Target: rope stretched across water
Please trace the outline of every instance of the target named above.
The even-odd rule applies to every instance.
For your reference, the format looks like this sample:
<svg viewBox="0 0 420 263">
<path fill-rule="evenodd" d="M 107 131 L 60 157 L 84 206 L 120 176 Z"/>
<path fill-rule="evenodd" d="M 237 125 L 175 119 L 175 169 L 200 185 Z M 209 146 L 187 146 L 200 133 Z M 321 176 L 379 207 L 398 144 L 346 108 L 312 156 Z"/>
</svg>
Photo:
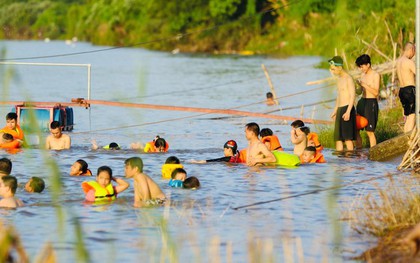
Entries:
<svg viewBox="0 0 420 263">
<path fill-rule="evenodd" d="M 245 208 L 252 207 L 269 203 L 281 201 L 288 199 L 296 198 L 302 196 L 314 194 L 326 191 L 334 190 L 339 189 L 350 186 L 377 180 L 383 178 L 393 176 L 389 174 L 386 174 L 386 175 L 374 177 L 372 178 L 361 180 L 346 184 L 338 186 L 336 186 L 320 189 L 309 191 L 302 193 L 279 198 L 265 201 L 262 201 L 246 205 L 231 208 L 234 210 L 237 210 Z"/>
</svg>

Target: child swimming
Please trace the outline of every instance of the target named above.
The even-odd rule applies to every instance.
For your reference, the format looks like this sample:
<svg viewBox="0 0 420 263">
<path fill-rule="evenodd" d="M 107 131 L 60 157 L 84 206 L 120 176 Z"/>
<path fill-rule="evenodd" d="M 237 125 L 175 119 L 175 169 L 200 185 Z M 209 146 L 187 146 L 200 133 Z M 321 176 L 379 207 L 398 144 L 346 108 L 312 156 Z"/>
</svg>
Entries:
<svg viewBox="0 0 420 263">
<path fill-rule="evenodd" d="M 79 159 L 71 166 L 70 171 L 70 176 L 91 176 L 92 174 L 91 170 L 87 168 L 89 167 L 88 166 L 87 162 L 82 159 Z"/>
<path fill-rule="evenodd" d="M 23 206 L 23 202 L 19 199 L 15 197 L 15 195 L 17 187 L 17 181 L 16 177 L 8 175 L 9 176 L 3 176 L 0 180 L 0 196 L 4 198 L 0 200 L 0 207 L 10 208 L 14 208 Z"/>
<path fill-rule="evenodd" d="M 181 168 L 177 168 L 172 172 L 171 177 L 171 178 L 168 184 L 169 186 L 177 188 L 179 187 L 183 187 L 183 183 L 184 181 L 187 177 L 187 172 L 183 169 Z"/>
<path fill-rule="evenodd" d="M 43 179 L 39 177 L 32 177 L 25 185 L 25 190 L 30 193 L 41 193 L 45 188 L 45 183 Z"/>
<path fill-rule="evenodd" d="M 112 169 L 107 166 L 102 166 L 98 168 L 97 174 L 96 181 L 83 182 L 82 187 L 85 194 L 85 199 L 90 202 L 105 201 L 110 201 L 115 200 L 118 194 L 126 190 L 130 186 L 127 182 L 119 178 L 112 177 Z M 119 185 L 113 186 L 111 182 L 112 181 L 116 182 Z"/>
<path fill-rule="evenodd" d="M 167 179 L 171 179 L 171 175 L 173 171 L 177 168 L 184 168 L 182 164 L 180 164 L 180 160 L 175 156 L 171 156 L 166 159 L 165 164 L 162 165 L 162 170 L 161 168 L 162 174 L 162 178 Z"/>
</svg>

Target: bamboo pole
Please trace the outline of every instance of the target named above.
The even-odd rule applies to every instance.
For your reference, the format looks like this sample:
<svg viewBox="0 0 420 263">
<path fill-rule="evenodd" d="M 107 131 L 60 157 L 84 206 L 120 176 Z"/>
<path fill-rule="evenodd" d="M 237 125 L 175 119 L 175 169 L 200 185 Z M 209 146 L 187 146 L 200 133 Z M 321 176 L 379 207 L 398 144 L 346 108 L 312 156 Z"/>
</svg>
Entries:
<svg viewBox="0 0 420 263">
<path fill-rule="evenodd" d="M 393 106 L 393 92 L 395 85 L 395 74 L 396 58 L 396 54 L 397 44 L 395 43 L 393 43 L 393 57 L 392 70 L 391 85 L 392 83 L 391 89 L 390 99 L 389 101 L 391 109 Z"/>
<path fill-rule="evenodd" d="M 363 43 L 369 47 L 371 47 L 373 49 L 379 54 L 383 57 L 387 59 L 387 60 L 392 62 L 392 59 L 387 56 L 382 52 L 374 46 L 361 39 L 360 39 L 362 43 Z"/>
<path fill-rule="evenodd" d="M 278 102 L 276 93 L 270 77 L 268 72 L 264 64 L 261 64 L 261 66 L 264 72 L 268 82 L 270 89 L 273 94 L 275 103 L 277 104 L 275 105 L 279 105 L 279 102 Z"/>
</svg>

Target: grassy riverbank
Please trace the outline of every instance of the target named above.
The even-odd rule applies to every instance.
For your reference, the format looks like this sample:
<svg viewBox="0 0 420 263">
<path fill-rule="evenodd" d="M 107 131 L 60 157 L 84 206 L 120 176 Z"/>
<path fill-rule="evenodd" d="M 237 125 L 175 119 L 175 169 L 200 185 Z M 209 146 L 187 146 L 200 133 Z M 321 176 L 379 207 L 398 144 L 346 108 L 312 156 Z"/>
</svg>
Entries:
<svg viewBox="0 0 420 263">
<path fill-rule="evenodd" d="M 375 48 L 392 57 L 392 41 L 401 44 L 405 41 L 413 39 L 415 20 L 415 1 L 379 0 L 364 1 L 288 0 L 275 1 L 271 0 L 227 0 L 162 1 L 134 0 L 129 1 L 103 0 L 98 1 L 78 0 L 37 1 L 33 0 L 0 0 L 0 39 L 70 39 L 74 38 L 100 45 L 135 46 L 149 49 L 168 50 L 178 49 L 183 52 L 235 53 L 284 55 L 322 55 L 328 57 L 337 49 L 338 53 L 345 53 L 350 61 L 362 53 L 372 52 Z M 377 55 L 374 59 L 375 63 L 384 61 L 385 57 Z M 373 45 L 369 49 L 363 41 Z"/>
</svg>

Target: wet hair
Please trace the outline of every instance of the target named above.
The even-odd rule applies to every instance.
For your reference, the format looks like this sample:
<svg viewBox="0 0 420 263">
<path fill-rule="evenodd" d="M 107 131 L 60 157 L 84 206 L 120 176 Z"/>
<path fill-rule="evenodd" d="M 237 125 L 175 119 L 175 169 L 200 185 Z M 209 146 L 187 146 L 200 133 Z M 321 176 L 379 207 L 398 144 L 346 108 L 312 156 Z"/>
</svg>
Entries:
<svg viewBox="0 0 420 263">
<path fill-rule="evenodd" d="M 262 130 L 261 128 L 260 135 L 262 137 L 264 137 L 273 135 L 273 131 L 271 129 L 267 128 L 263 128 Z"/>
<path fill-rule="evenodd" d="M 302 126 L 304 127 L 300 127 L 300 130 L 307 135 L 310 133 L 310 128 L 306 126 Z"/>
<path fill-rule="evenodd" d="M 16 177 L 8 175 L 3 177 L 2 178 L 3 182 L 5 186 L 10 187 L 12 193 L 15 194 L 17 187 L 17 181 Z"/>
<path fill-rule="evenodd" d="M 113 177 L 112 176 L 112 169 L 108 166 L 102 166 L 98 168 L 97 173 L 97 177 L 100 173 L 101 172 L 106 171 L 110 176 L 111 181 Z"/>
<path fill-rule="evenodd" d="M 81 165 L 81 170 L 83 174 L 87 172 L 88 168 L 88 163 L 82 159 L 77 159 L 79 160 L 75 161 Z"/>
<path fill-rule="evenodd" d="M 166 143 L 165 139 L 161 138 L 157 138 L 159 139 L 156 139 L 154 143 L 155 147 L 156 148 L 157 148 L 161 147 L 166 148 Z"/>
<path fill-rule="evenodd" d="M 0 172 L 4 173 L 9 175 L 11 173 L 12 167 L 12 163 L 10 159 L 6 158 L 1 158 L 0 161 Z"/>
<path fill-rule="evenodd" d="M 132 157 L 127 159 L 126 159 L 124 163 L 127 165 L 132 166 L 130 167 L 135 168 L 137 167 L 140 173 L 141 172 L 142 174 L 143 170 L 143 162 L 141 158 L 139 157 Z"/>
<path fill-rule="evenodd" d="M 365 54 L 364 54 L 360 56 L 356 59 L 355 64 L 359 67 L 363 65 L 367 65 L 367 64 L 371 65 L 371 59 L 369 55 Z"/>
<path fill-rule="evenodd" d="M 173 170 L 171 174 L 171 178 L 174 179 L 175 179 L 175 178 L 178 173 L 182 173 L 187 174 L 187 172 L 182 168 L 177 168 Z"/>
<path fill-rule="evenodd" d="M 114 142 L 111 142 L 109 145 L 109 149 L 114 150 L 119 150 L 120 148 L 118 144 Z"/>
<path fill-rule="evenodd" d="M 316 147 L 313 146 L 309 146 L 304 149 L 306 151 L 310 151 L 314 153 L 316 153 Z"/>
<path fill-rule="evenodd" d="M 6 120 L 17 120 L 17 114 L 14 112 L 9 112 L 6 116 Z"/>
<path fill-rule="evenodd" d="M 50 127 L 51 129 L 55 129 L 60 127 L 60 123 L 57 121 L 53 121 L 52 123 L 51 121 Z"/>
<path fill-rule="evenodd" d="M 39 193 L 41 193 L 45 188 L 45 183 L 43 179 L 39 177 L 32 177 L 31 179 L 30 186 L 34 192 Z"/>
<path fill-rule="evenodd" d="M 183 188 L 190 189 L 198 188 L 200 187 L 200 183 L 198 179 L 199 178 L 197 178 L 193 176 L 186 178 L 183 183 Z"/>
<path fill-rule="evenodd" d="M 180 160 L 175 156 L 171 156 L 167 158 L 165 162 L 165 164 L 180 164 Z"/>
<path fill-rule="evenodd" d="M 260 134 L 260 129 L 258 124 L 254 122 L 250 122 L 252 123 L 249 123 L 245 125 L 246 129 L 252 131 L 258 138 L 259 132 Z"/>
<path fill-rule="evenodd" d="M 304 122 L 300 120 L 296 120 L 292 122 L 291 125 L 293 128 L 299 128 L 305 126 Z"/>
<path fill-rule="evenodd" d="M 272 92 L 267 92 L 266 94 L 266 98 L 273 98 L 273 96 Z"/>
<path fill-rule="evenodd" d="M 13 135 L 12 135 L 8 133 L 4 133 L 2 136 L 3 139 L 7 141 L 13 141 Z"/>
</svg>

